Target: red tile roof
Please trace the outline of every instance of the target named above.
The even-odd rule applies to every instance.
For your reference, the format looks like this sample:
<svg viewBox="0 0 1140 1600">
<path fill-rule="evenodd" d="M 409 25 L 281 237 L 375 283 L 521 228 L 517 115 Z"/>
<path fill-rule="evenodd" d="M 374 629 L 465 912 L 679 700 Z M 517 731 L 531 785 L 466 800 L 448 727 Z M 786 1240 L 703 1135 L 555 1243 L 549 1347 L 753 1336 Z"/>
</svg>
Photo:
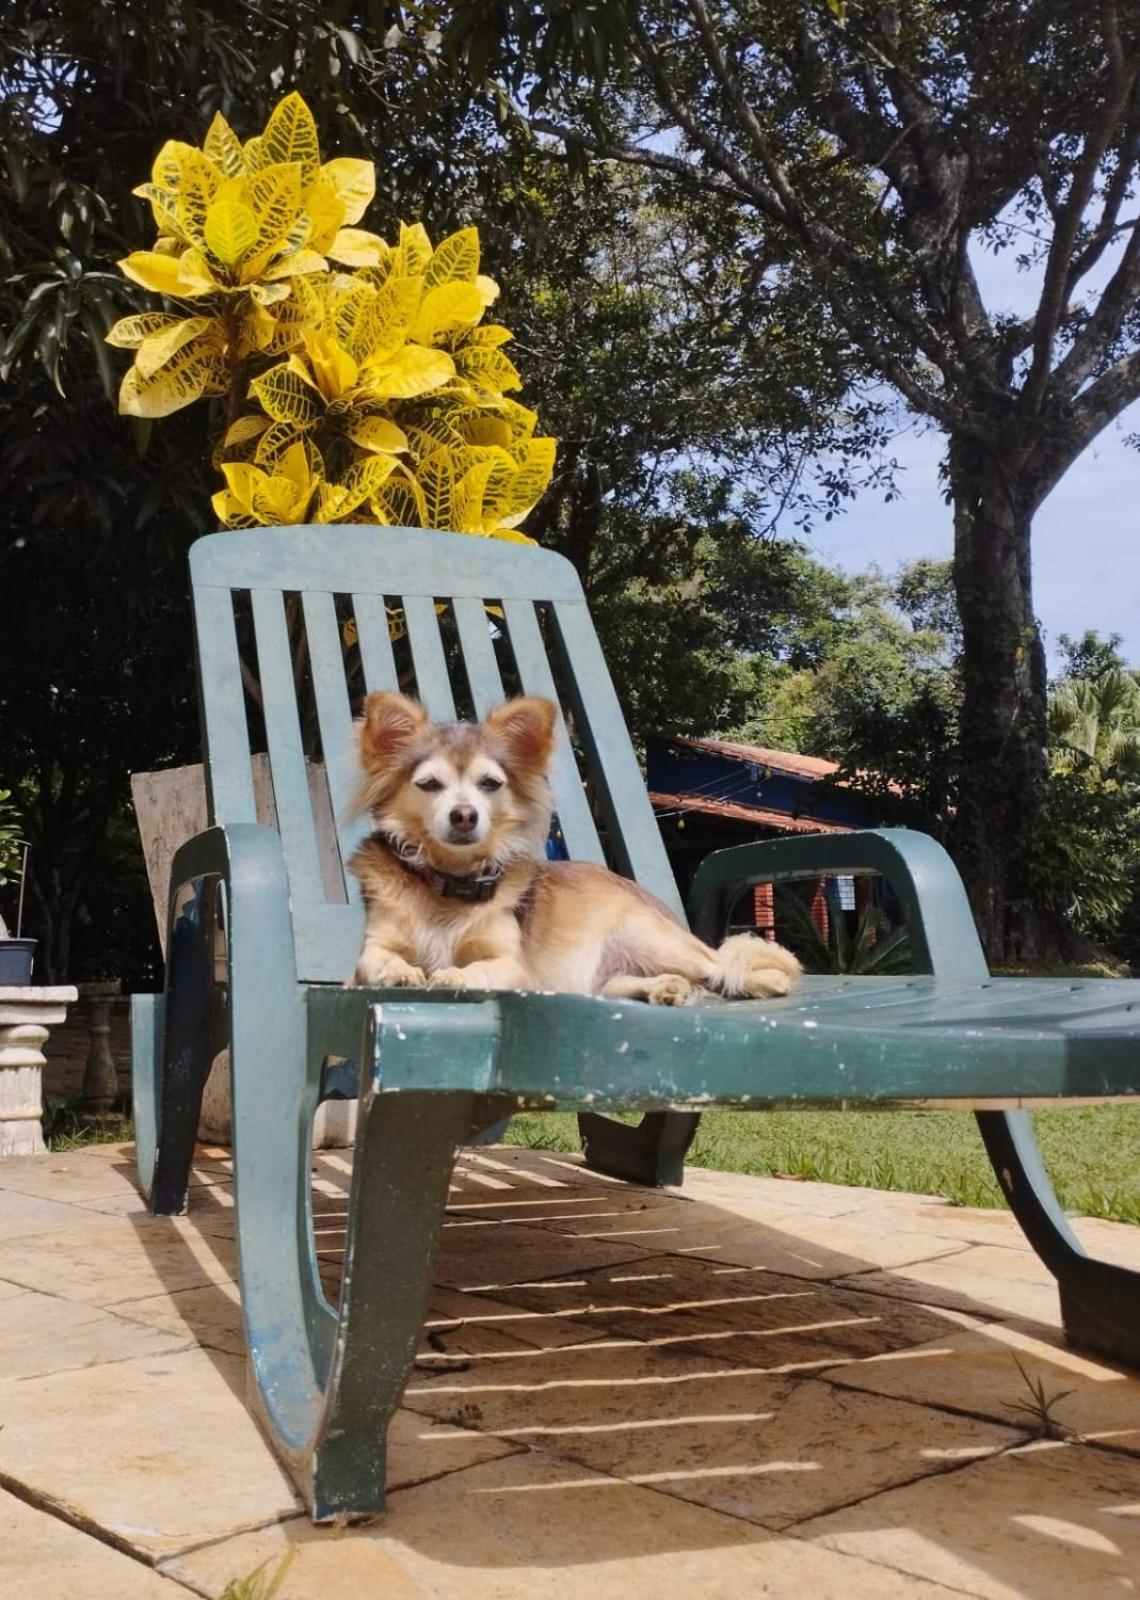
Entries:
<svg viewBox="0 0 1140 1600">
<path fill-rule="evenodd" d="M 765 747 L 757 747 L 711 738 L 699 738 L 687 736 L 671 736 L 667 742 L 724 756 L 738 760 L 768 766 L 774 770 L 814 780 L 823 779 L 839 771 L 838 763 Z"/>
<path fill-rule="evenodd" d="M 699 796 L 651 791 L 649 797 L 654 808 L 659 811 L 693 812 L 775 828 L 785 832 L 808 833 L 826 833 L 854 831 L 849 826 L 801 816 Z"/>
</svg>

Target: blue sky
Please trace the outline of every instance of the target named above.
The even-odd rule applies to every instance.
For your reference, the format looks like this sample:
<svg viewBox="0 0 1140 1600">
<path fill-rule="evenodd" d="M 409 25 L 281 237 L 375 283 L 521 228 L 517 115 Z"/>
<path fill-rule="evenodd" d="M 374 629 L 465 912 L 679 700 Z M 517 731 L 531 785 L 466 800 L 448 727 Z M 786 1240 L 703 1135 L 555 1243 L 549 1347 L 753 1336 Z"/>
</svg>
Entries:
<svg viewBox="0 0 1140 1600">
<path fill-rule="evenodd" d="M 1127 658 L 1140 666 L 1140 452 L 1124 444 L 1125 435 L 1140 431 L 1140 404 L 1109 426 L 1077 461 L 1037 514 L 1033 538 L 1035 603 L 1052 658 L 1059 633 L 1081 634 L 1088 627 L 1122 634 Z M 847 513 L 828 524 L 817 524 L 807 542 L 818 556 L 853 571 L 875 563 L 887 570 L 922 556 L 947 557 L 952 547 L 951 514 L 939 491 L 938 468 L 945 447 L 938 431 L 915 428 L 895 440 L 894 452 L 905 469 L 900 475 L 901 499 L 887 506 L 874 492 L 861 495 Z M 1034 273 L 1018 274 L 1009 252 L 999 257 L 975 256 L 975 265 L 989 309 L 1026 313 L 1035 303 L 1038 280 Z"/>
</svg>

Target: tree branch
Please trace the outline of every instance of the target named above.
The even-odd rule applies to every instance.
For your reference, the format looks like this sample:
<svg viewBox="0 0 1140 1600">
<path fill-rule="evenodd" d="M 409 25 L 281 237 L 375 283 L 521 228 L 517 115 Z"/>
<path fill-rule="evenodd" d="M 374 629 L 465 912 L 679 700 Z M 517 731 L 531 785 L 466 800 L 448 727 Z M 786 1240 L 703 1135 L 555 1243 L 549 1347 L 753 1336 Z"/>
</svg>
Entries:
<svg viewBox="0 0 1140 1600">
<path fill-rule="evenodd" d="M 1060 398 L 1073 396 L 1089 378 L 1109 351 L 1140 291 L 1140 227 L 1134 227 L 1117 268 L 1101 295 L 1097 305 L 1054 374 L 1053 388 Z"/>
<path fill-rule="evenodd" d="M 1022 391 L 1022 405 L 1032 413 L 1039 412 L 1047 389 L 1056 333 L 1065 308 L 1073 253 L 1082 221 L 1093 192 L 1096 175 L 1116 129 L 1126 111 L 1138 70 L 1137 64 L 1126 61 L 1120 44 L 1116 0 L 1102 0 L 1101 13 L 1105 44 L 1109 59 L 1108 81 L 1101 116 L 1085 140 L 1081 157 L 1074 169 L 1067 197 L 1055 227 L 1047 260 L 1043 288 L 1035 323 L 1032 364 Z"/>
<path fill-rule="evenodd" d="M 1077 457 L 1107 425 L 1113 421 L 1130 404 L 1140 398 L 1140 348 L 1118 361 L 1083 393 L 1071 408 L 1064 424 L 1051 433 L 1050 441 L 1034 460 L 1036 498 L 1038 505 L 1056 484 Z"/>
</svg>

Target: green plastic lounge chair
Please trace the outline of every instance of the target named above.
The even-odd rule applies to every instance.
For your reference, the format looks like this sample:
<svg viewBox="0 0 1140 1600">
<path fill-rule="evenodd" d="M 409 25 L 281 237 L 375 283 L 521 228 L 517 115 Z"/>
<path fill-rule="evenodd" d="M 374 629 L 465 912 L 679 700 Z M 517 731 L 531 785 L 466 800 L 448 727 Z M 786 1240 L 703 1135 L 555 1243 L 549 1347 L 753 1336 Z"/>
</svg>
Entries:
<svg viewBox="0 0 1140 1600">
<path fill-rule="evenodd" d="M 570 712 L 613 865 L 683 911 L 575 570 L 555 553 L 473 537 L 403 529 L 300 527 L 210 535 L 193 546 L 191 565 L 211 826 L 179 849 L 172 869 L 166 993 L 132 1002 L 135 1113 L 140 1178 L 156 1214 L 183 1212 L 202 1090 L 213 1055 L 228 1045 L 232 1065 L 237 1235 L 252 1405 L 317 1521 L 374 1514 L 384 1505 L 385 1433 L 414 1360 L 456 1151 L 465 1141 L 519 1109 L 580 1111 L 587 1160 L 597 1169 L 644 1183 L 676 1183 L 702 1107 L 939 1105 L 974 1108 L 1002 1189 L 1031 1243 L 1056 1276 L 1070 1340 L 1123 1361 L 1140 1362 L 1140 1275 L 1087 1257 L 1070 1230 L 1044 1173 L 1024 1108 L 1027 1102 L 1140 1095 L 1140 982 L 990 979 L 955 867 L 932 840 L 904 831 L 806 836 L 718 851 L 698 871 L 690 902 L 692 925 L 714 942 L 748 886 L 808 875 L 883 873 L 906 912 L 916 975 L 904 978 L 808 977 L 787 1000 L 714 1003 L 678 1010 L 576 996 L 343 989 L 362 938 L 363 914 L 345 863 L 369 823 L 345 821 L 356 777 L 344 640 L 351 611 L 367 690 L 398 686 L 388 607 L 399 601 L 419 695 L 435 719 L 455 715 L 439 606 L 463 666 L 459 691 L 480 715 L 504 695 L 488 604 L 526 692 L 556 697 Z M 310 1203 L 311 1123 L 321 1099 L 359 1095 L 343 1286 L 337 1307 L 327 1302 L 318 1276 Z M 239 617 L 253 637 L 278 827 L 256 821 L 250 730 L 239 655 Z M 603 846 L 568 738 L 552 773 L 559 819 L 569 855 L 601 862 Z M 302 742 L 297 680 L 315 709 L 337 838 L 334 869 L 322 861 Z M 308 671 L 295 671 L 288 618 L 303 615 Z M 639 1127 L 609 1120 L 617 1109 L 645 1112 Z"/>
</svg>

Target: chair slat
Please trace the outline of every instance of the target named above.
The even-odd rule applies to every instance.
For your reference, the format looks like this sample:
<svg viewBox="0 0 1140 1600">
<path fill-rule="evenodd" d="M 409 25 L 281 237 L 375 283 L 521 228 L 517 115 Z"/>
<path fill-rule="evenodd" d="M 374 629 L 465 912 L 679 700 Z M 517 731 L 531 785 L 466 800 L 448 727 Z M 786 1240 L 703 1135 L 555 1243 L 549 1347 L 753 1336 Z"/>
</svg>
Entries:
<svg viewBox="0 0 1140 1600">
<path fill-rule="evenodd" d="M 264 711 L 275 803 L 293 898 L 301 902 L 324 902 L 325 896 L 319 863 L 315 824 L 309 794 L 283 595 L 280 591 L 265 589 L 251 592 Z"/>
<path fill-rule="evenodd" d="M 551 776 L 558 816 L 569 854 L 574 859 L 604 864 L 605 859 L 564 724 L 562 736 L 557 745 Z M 522 684 L 526 692 L 559 701 L 533 603 L 507 599 L 503 603 L 511 643 Z"/>
<path fill-rule="evenodd" d="M 443 722 L 454 721 L 456 713 L 432 597 L 422 595 L 402 595 L 402 600 L 415 673 L 418 697 L 433 720 Z M 447 574 L 441 571 L 440 582 L 446 588 Z"/>
<path fill-rule="evenodd" d="M 352 593 L 352 602 L 365 685 L 368 692 L 397 691 L 400 686 L 392 647 L 384 595 L 373 593 Z"/>
<path fill-rule="evenodd" d="M 249 739 L 231 589 L 201 586 L 195 594 L 195 622 L 207 759 L 206 763 L 210 819 L 216 823 L 254 823 L 256 818 Z"/>
<path fill-rule="evenodd" d="M 452 602 L 465 670 L 477 717 L 482 719 L 490 709 L 503 700 L 503 688 L 484 602 L 461 596 Z"/>
<path fill-rule="evenodd" d="M 566 671 L 571 703 L 593 776 L 598 782 L 606 821 L 621 869 L 659 897 L 684 920 L 683 906 L 604 658 L 585 603 L 557 603 L 552 607 L 559 658 Z"/>
<path fill-rule="evenodd" d="M 325 592 L 306 592 L 302 598 L 312 677 L 321 734 L 321 740 L 342 866 L 368 832 L 367 818 L 349 816 L 358 780 L 358 769 L 339 627 L 333 594 Z M 350 893 L 355 889 L 355 881 L 349 874 L 347 886 Z"/>
</svg>

